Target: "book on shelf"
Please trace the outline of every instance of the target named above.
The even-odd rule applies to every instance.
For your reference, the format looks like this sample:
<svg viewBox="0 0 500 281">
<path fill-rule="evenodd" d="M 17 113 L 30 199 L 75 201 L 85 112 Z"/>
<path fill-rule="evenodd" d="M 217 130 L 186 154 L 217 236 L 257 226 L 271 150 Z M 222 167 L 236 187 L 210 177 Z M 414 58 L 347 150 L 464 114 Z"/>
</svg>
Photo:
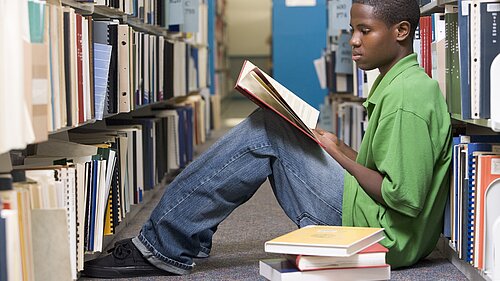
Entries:
<svg viewBox="0 0 500 281">
<path fill-rule="evenodd" d="M 390 280 L 390 266 L 386 265 L 367 267 L 341 268 L 306 271 L 301 271 L 295 267 L 292 263 L 282 257 L 281 259 L 268 259 L 259 261 L 259 271 L 260 275 L 271 281 L 288 281 L 311 280 L 319 281 L 344 280 Z"/>
<path fill-rule="evenodd" d="M 485 234 L 486 210 L 485 206 L 486 194 L 495 186 L 495 182 L 500 182 L 500 154 L 487 154 L 479 155 L 477 162 L 477 174 L 478 176 L 476 190 L 475 218 L 475 225 L 474 232 L 475 230 L 474 248 L 476 249 L 474 253 L 474 263 L 477 268 L 481 270 L 484 270 Z"/>
<path fill-rule="evenodd" d="M 267 252 L 302 255 L 332 256 L 343 257 L 350 256 L 385 238 L 383 228 L 357 227 L 310 225 L 293 231 L 273 239 L 265 242 L 265 251 Z"/>
<path fill-rule="evenodd" d="M 321 145 L 319 141 L 315 136 L 312 129 L 316 128 L 319 116 L 319 111 L 307 103 L 264 72 L 258 67 L 246 60 L 243 65 L 235 86 L 235 89 L 250 99 L 260 107 L 269 109 L 275 112 L 284 119 L 317 143 Z"/>
<path fill-rule="evenodd" d="M 498 39 L 498 14 L 500 11 L 500 3 L 497 1 L 489 1 L 483 0 L 481 1 L 475 1 L 471 8 L 471 20 L 470 24 L 471 44 L 470 52 L 472 57 L 471 62 L 471 100 L 476 95 L 475 103 L 472 103 L 472 112 L 476 107 L 479 115 L 471 118 L 477 117 L 483 119 L 490 119 L 490 96 L 499 89 L 491 88 L 491 81 L 498 77 L 497 71 L 500 64 L 500 43 Z"/>
<path fill-rule="evenodd" d="M 337 268 L 367 267 L 370 266 L 382 266 L 386 265 L 386 254 L 389 250 L 377 242 L 359 252 L 348 257 L 324 256 L 302 255 L 286 255 L 286 258 L 300 270 L 304 271 Z"/>
</svg>

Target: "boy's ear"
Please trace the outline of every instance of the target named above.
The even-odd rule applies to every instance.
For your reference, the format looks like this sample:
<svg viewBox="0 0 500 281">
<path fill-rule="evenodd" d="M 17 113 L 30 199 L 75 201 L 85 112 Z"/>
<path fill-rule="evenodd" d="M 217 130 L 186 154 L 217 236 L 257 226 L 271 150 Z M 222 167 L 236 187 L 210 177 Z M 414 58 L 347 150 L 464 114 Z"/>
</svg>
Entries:
<svg viewBox="0 0 500 281">
<path fill-rule="evenodd" d="M 411 30 L 411 26 L 409 22 L 407 21 L 400 21 L 396 26 L 397 34 L 397 38 L 395 38 L 399 41 L 403 41 L 407 39 L 410 35 Z"/>
</svg>

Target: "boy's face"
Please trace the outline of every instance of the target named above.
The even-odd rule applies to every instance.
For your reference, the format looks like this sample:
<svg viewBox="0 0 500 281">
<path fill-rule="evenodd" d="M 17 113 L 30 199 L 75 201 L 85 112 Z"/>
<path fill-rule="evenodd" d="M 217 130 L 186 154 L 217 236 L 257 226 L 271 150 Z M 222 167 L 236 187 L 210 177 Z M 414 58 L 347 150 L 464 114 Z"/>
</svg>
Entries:
<svg viewBox="0 0 500 281">
<path fill-rule="evenodd" d="M 366 70 L 378 68 L 383 76 L 398 60 L 399 44 L 396 39 L 398 34 L 396 25 L 389 28 L 383 21 L 375 17 L 372 6 L 356 3 L 352 5 L 350 23 L 352 30 L 352 36 L 350 42 L 352 49 L 352 58 L 359 68 Z"/>
</svg>

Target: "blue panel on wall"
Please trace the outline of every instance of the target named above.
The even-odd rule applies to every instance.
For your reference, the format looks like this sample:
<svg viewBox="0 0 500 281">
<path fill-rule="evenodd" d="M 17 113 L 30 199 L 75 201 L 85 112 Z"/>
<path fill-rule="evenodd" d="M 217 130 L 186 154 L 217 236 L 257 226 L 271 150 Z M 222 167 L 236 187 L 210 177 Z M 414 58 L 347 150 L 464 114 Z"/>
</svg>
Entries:
<svg viewBox="0 0 500 281">
<path fill-rule="evenodd" d="M 313 60 L 319 58 L 326 47 L 327 17 L 326 0 L 317 0 L 316 6 L 312 7 L 286 7 L 285 0 L 273 0 L 273 17 L 272 21 L 273 43 L 273 77 L 287 88 L 295 93 L 307 102 L 318 109 L 324 98 L 327 93 L 327 89 L 321 89 L 318 80 L 314 67 Z"/>
<path fill-rule="evenodd" d="M 208 3 L 208 61 L 208 80 L 210 88 L 210 92 L 213 96 L 215 93 L 215 55 L 216 51 L 215 50 L 216 46 L 215 31 L 216 9 L 216 5 L 215 0 L 209 0 Z"/>
</svg>

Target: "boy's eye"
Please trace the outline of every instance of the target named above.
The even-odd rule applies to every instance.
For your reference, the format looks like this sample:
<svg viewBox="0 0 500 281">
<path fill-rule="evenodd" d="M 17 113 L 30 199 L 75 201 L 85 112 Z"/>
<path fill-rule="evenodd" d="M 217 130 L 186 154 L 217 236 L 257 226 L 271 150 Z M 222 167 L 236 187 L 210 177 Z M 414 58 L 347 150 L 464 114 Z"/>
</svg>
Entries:
<svg viewBox="0 0 500 281">
<path fill-rule="evenodd" d="M 371 31 L 367 28 L 363 28 L 362 30 L 361 28 L 361 32 L 366 35 L 367 34 Z"/>
</svg>

